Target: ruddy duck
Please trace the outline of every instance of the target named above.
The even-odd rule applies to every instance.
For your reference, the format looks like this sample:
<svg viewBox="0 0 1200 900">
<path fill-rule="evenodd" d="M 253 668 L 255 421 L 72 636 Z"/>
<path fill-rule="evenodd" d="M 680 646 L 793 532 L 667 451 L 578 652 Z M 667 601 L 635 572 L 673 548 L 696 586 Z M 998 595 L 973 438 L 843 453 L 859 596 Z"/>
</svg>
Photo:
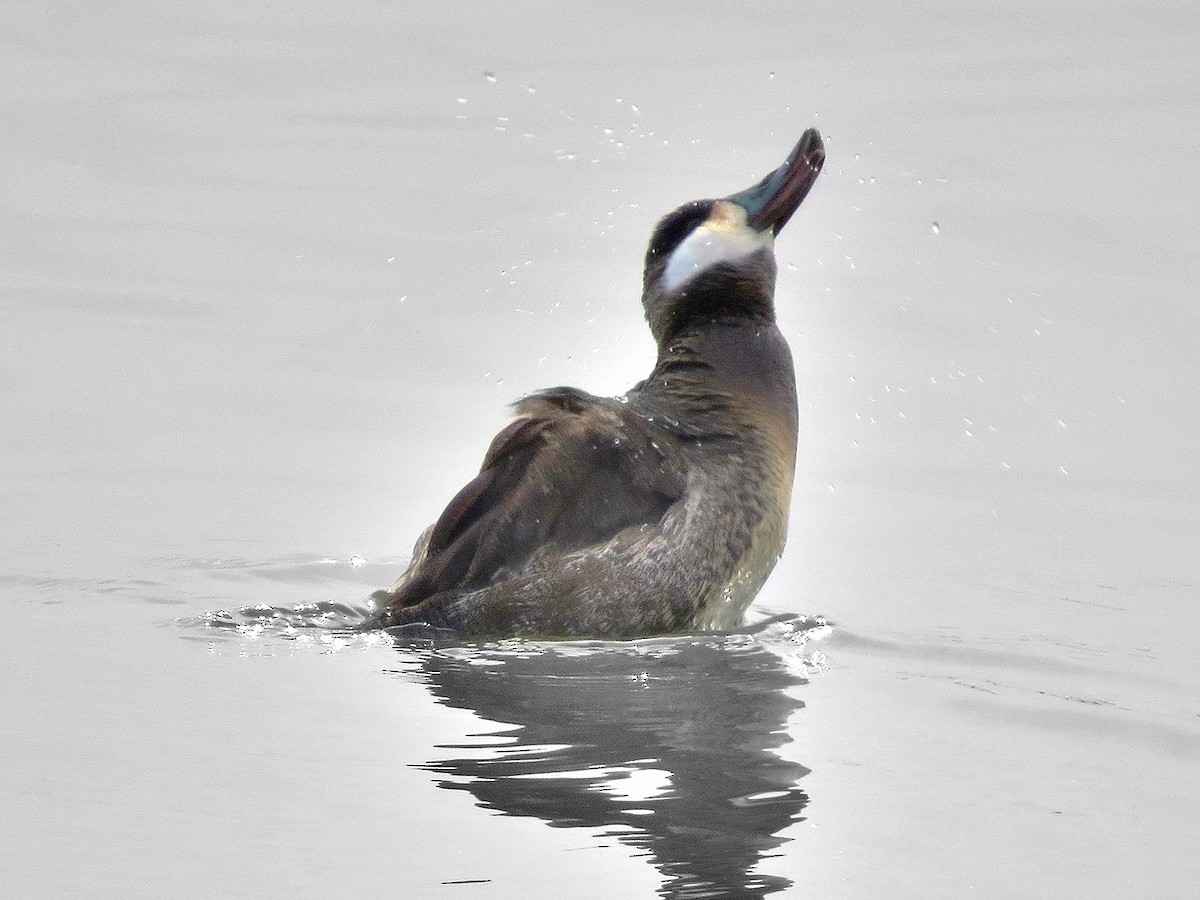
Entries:
<svg viewBox="0 0 1200 900">
<path fill-rule="evenodd" d="M 516 402 L 514 419 L 491 443 L 478 476 L 461 490 L 416 545 L 412 562 L 392 590 L 375 592 L 380 610 L 373 624 L 402 632 L 436 630 L 471 636 L 623 637 L 735 627 L 773 569 L 784 547 L 796 454 L 798 412 L 793 365 L 789 348 L 776 325 L 774 240 L 813 186 L 826 157 L 820 134 L 810 128 L 781 166 L 752 187 L 722 199 L 689 202 L 664 217 L 653 232 L 645 259 L 642 303 L 659 352 L 653 372 L 621 398 L 601 398 L 571 387 L 550 388 Z"/>
</svg>

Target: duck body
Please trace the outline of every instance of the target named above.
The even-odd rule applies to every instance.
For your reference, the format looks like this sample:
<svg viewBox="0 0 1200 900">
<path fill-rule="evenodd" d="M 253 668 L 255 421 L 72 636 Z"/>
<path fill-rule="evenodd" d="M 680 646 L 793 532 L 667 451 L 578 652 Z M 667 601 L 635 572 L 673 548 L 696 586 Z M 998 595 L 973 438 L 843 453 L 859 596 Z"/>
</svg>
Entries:
<svg viewBox="0 0 1200 900">
<path fill-rule="evenodd" d="M 797 439 L 797 396 L 791 353 L 775 322 L 773 237 L 805 195 L 825 159 L 819 136 L 810 129 L 784 165 L 751 189 L 726 199 L 687 204 L 660 221 L 646 255 L 643 304 L 658 347 L 657 363 L 649 377 L 620 398 L 602 398 L 565 386 L 534 393 L 515 404 L 515 419 L 493 439 L 478 476 L 462 489 L 414 548 L 413 561 L 392 590 L 375 594 L 380 610 L 373 624 L 403 633 L 447 633 L 476 636 L 619 637 L 735 627 L 781 555 L 786 539 Z M 779 193 L 791 189 L 789 203 L 779 204 Z"/>
</svg>

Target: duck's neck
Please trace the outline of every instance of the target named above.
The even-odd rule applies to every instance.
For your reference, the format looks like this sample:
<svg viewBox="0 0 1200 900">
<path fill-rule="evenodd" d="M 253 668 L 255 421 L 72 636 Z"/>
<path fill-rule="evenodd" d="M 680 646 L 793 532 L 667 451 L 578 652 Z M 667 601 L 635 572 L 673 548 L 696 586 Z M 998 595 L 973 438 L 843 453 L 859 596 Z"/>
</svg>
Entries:
<svg viewBox="0 0 1200 900">
<path fill-rule="evenodd" d="M 764 416 L 790 436 L 793 448 L 797 426 L 797 400 L 793 365 L 789 347 L 774 322 L 768 318 L 723 317 L 680 329 L 659 347 L 658 363 L 648 379 L 639 387 L 639 393 L 651 405 L 658 406 L 684 423 L 703 430 L 718 429 L 736 434 L 737 429 L 757 426 Z"/>
</svg>

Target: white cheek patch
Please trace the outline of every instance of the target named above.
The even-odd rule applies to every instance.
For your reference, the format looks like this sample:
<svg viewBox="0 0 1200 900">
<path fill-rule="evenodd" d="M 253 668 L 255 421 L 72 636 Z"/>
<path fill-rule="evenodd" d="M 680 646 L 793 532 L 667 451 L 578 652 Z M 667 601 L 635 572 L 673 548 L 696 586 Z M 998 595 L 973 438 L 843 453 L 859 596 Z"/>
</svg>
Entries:
<svg viewBox="0 0 1200 900">
<path fill-rule="evenodd" d="M 720 263 L 739 259 L 764 248 L 769 249 L 773 246 L 773 236 L 770 230 L 760 232 L 740 223 L 733 223 L 723 219 L 715 221 L 711 220 L 697 227 L 672 253 L 664 270 L 663 282 L 666 289 L 671 292 L 698 274 Z"/>
</svg>

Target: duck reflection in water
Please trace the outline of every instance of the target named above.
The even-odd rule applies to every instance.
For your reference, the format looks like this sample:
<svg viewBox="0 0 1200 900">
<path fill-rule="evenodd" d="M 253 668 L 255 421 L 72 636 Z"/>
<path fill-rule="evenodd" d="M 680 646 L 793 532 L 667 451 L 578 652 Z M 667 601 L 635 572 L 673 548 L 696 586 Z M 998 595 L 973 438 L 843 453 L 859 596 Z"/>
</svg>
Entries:
<svg viewBox="0 0 1200 900">
<path fill-rule="evenodd" d="M 763 897 L 789 887 L 790 879 L 752 871 L 788 840 L 780 834 L 799 818 L 809 799 L 796 783 L 811 770 L 778 755 L 792 714 L 804 704 L 791 695 L 805 680 L 792 645 L 790 660 L 748 635 L 711 635 L 628 644 L 500 645 L 498 649 L 465 648 L 424 651 L 402 647 L 400 653 L 421 655 L 419 675 L 439 702 L 518 729 L 501 733 L 513 742 L 497 745 L 494 738 L 454 748 L 470 753 L 429 762 L 421 767 L 442 776 L 440 787 L 471 792 L 483 806 L 509 815 L 536 817 L 554 826 L 606 831 L 620 842 L 643 850 L 665 878 L 659 894 L 666 898 Z"/>
</svg>

